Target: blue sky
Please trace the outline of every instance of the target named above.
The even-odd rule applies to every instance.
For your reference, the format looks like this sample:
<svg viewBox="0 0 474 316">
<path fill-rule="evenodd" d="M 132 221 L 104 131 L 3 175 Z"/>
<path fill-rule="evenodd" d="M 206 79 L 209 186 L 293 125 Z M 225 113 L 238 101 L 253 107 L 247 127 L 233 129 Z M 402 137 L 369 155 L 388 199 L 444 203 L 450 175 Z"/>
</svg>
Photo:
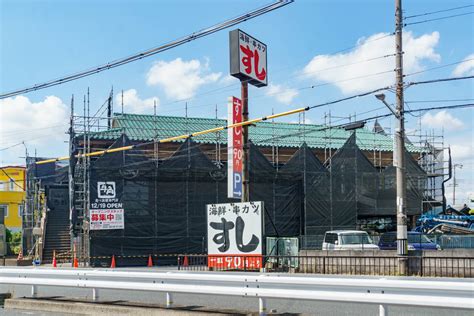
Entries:
<svg viewBox="0 0 474 316">
<path fill-rule="evenodd" d="M 263 5 L 271 1 L 37 1 L 19 1 L 1 0 L 0 92 L 6 92 L 82 70 L 162 44 Z M 254 117 L 337 99 L 384 86 L 393 82 L 394 74 L 373 75 L 393 68 L 393 56 L 365 62 L 361 61 L 393 53 L 394 45 L 392 37 L 374 40 L 394 31 L 394 1 L 390 0 L 300 1 L 237 26 L 268 45 L 268 70 L 270 87 L 250 89 L 250 116 Z M 91 92 L 91 113 L 104 102 L 113 85 L 116 94 L 123 89 L 126 94 L 125 112 L 152 113 L 152 100 L 159 101 L 158 113 L 165 115 L 184 115 L 184 103 L 188 102 L 190 116 L 214 117 L 216 104 L 220 118 L 226 116 L 227 96 L 239 94 L 239 84 L 229 76 L 228 29 L 128 65 L 73 82 L 2 101 L 0 150 L 24 140 L 31 154 L 36 149 L 39 156 L 64 155 L 69 101 L 72 94 L 79 100 L 90 86 Z M 416 72 L 472 58 L 474 53 L 474 14 L 454 18 L 407 26 L 405 30 L 405 73 Z M 461 199 L 474 194 L 473 165 L 474 115 L 471 109 L 423 112 L 420 118 L 407 116 L 407 128 L 413 135 L 421 119 L 423 131 L 440 134 L 444 130 L 446 144 L 452 146 L 456 162 L 465 165 L 458 173 L 461 182 L 458 191 Z M 405 101 L 474 99 L 472 80 L 412 87 L 406 90 Z M 325 111 L 335 116 L 345 116 L 357 114 L 358 118 L 387 113 L 386 109 L 360 114 L 384 106 L 372 96 L 309 111 L 305 116 L 311 123 L 322 123 Z M 473 1 L 404 1 L 404 16 L 469 5 Z M 428 71 L 409 77 L 405 81 L 416 81 L 470 74 L 474 72 L 473 59 L 465 63 Z M 21 163 L 25 147 L 17 146 L 0 152 L 0 163 Z M 410 19 L 406 23 L 455 14 L 474 11 L 474 6 L 459 10 Z M 409 103 L 410 108 L 415 108 L 473 102 L 472 101 Z M 380 121 L 384 127 L 393 127 L 391 118 Z M 387 101 L 394 102 L 394 94 L 387 92 Z M 365 75 L 372 76 L 355 80 L 344 80 Z M 303 88 L 321 84 L 326 84 L 309 90 Z M 297 116 L 281 120 L 297 121 Z M 359 44 L 357 48 L 335 53 Z M 115 110 L 121 109 L 116 101 Z"/>
</svg>

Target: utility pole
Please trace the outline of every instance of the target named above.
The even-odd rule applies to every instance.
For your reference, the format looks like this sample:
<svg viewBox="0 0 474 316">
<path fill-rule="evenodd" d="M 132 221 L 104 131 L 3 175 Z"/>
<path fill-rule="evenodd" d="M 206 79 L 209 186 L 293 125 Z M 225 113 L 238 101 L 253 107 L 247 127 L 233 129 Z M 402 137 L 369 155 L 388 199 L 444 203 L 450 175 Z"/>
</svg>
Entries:
<svg viewBox="0 0 474 316">
<path fill-rule="evenodd" d="M 396 185 L 397 227 L 397 254 L 399 257 L 399 273 L 406 276 L 407 270 L 407 260 L 406 256 L 408 255 L 407 234 L 406 196 L 406 180 L 405 157 L 405 147 L 404 143 L 405 139 L 404 118 L 404 103 L 403 68 L 402 30 L 403 26 L 402 9 L 402 0 L 395 0 L 395 23 L 396 29 L 395 34 L 396 56 L 396 111 L 398 118 L 398 124 L 395 135 L 396 144 L 394 162 L 396 169 Z"/>
<path fill-rule="evenodd" d="M 249 158 L 248 130 L 248 125 L 244 125 L 242 128 L 243 147 L 242 168 L 242 193 L 241 202 L 249 202 L 249 164 L 248 166 Z M 241 83 L 241 90 L 242 112 L 242 121 L 248 121 L 248 82 L 244 79 Z"/>
</svg>

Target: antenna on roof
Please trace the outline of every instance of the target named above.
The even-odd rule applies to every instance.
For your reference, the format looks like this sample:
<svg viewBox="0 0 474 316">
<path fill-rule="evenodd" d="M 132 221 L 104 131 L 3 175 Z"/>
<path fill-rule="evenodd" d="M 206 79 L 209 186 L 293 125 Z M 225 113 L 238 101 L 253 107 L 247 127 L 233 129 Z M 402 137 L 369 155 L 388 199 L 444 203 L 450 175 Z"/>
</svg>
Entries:
<svg viewBox="0 0 474 316">
<path fill-rule="evenodd" d="M 185 102 L 185 118 L 186 134 L 190 133 L 189 132 L 188 127 L 188 109 L 187 102 Z"/>
<path fill-rule="evenodd" d="M 121 112 L 123 116 L 124 113 L 124 97 L 123 90 L 122 88 L 121 95 Z"/>
<path fill-rule="evenodd" d="M 108 129 L 110 129 L 112 125 L 112 121 L 113 105 L 113 86 L 112 86 L 110 94 L 108 99 L 107 116 L 107 123 Z M 100 120 L 99 118 L 98 121 Z"/>
</svg>

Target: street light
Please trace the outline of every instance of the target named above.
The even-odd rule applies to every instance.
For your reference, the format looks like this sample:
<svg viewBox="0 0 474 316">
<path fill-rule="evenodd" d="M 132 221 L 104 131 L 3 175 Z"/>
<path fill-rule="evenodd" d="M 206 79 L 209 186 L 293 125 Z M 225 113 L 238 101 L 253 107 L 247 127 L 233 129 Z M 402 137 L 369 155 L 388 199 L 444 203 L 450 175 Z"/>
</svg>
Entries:
<svg viewBox="0 0 474 316">
<path fill-rule="evenodd" d="M 399 116 L 396 112 L 392 107 L 392 106 L 385 101 L 385 94 L 381 93 L 382 94 L 376 94 L 375 97 L 383 103 L 392 113 L 396 118 L 399 118 Z"/>
<path fill-rule="evenodd" d="M 382 102 L 392 113 L 396 117 L 398 124 L 395 134 L 395 139 L 396 145 L 393 151 L 393 164 L 396 168 L 396 203 L 397 209 L 396 213 L 397 219 L 397 254 L 400 258 L 399 262 L 402 275 L 406 273 L 407 269 L 407 262 L 404 257 L 408 255 L 407 228 L 407 219 L 405 206 L 406 200 L 406 180 L 404 156 L 405 149 L 404 140 L 405 134 L 403 108 L 403 100 L 402 93 L 397 93 L 397 98 L 401 98 L 401 103 L 398 99 L 397 107 L 395 111 L 385 100 L 385 94 L 378 94 L 374 96 Z"/>
</svg>

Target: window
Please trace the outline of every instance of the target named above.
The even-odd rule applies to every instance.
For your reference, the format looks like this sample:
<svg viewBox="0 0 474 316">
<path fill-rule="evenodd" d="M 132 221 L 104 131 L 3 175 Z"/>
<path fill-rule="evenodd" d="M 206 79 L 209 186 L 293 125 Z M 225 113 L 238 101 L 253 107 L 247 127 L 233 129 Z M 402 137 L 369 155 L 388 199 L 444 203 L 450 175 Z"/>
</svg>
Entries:
<svg viewBox="0 0 474 316">
<path fill-rule="evenodd" d="M 373 242 L 367 234 L 343 234 L 342 237 L 342 244 L 346 245 L 351 244 L 370 244 Z"/>
<path fill-rule="evenodd" d="M 5 191 L 5 182 L 1 181 L 0 182 L 0 191 Z"/>
<path fill-rule="evenodd" d="M 10 191 L 14 191 L 15 189 L 15 183 L 13 179 L 10 179 L 9 188 Z"/>
<path fill-rule="evenodd" d="M 382 235 L 381 240 L 384 243 L 392 243 L 396 242 L 396 234 L 392 233 L 387 233 Z"/>
<path fill-rule="evenodd" d="M 24 211 L 24 206 L 25 205 L 22 204 L 18 205 L 18 217 L 21 218 L 22 218 Z"/>
<path fill-rule="evenodd" d="M 420 234 L 408 234 L 408 243 L 410 244 L 427 243 L 431 243 L 432 241 L 424 235 Z"/>
<path fill-rule="evenodd" d="M 339 240 L 338 239 L 338 238 L 337 234 L 331 233 L 327 234 L 326 233 L 325 240 L 326 243 L 335 244 L 335 241 Z"/>
<path fill-rule="evenodd" d="M 4 218 L 8 217 L 8 206 L 6 205 L 0 205 L 0 224 L 4 224 Z"/>
</svg>

